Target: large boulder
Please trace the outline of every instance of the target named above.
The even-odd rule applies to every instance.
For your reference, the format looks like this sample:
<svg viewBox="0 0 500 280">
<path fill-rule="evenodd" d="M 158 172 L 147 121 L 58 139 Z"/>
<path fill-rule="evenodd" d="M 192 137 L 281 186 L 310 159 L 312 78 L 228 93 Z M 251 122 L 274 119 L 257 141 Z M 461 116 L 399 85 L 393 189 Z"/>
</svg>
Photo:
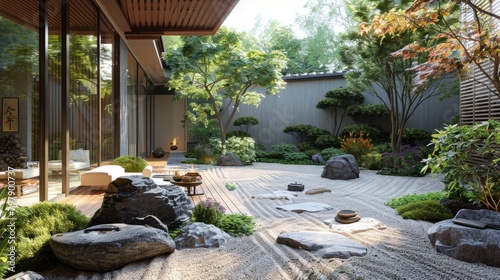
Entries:
<svg viewBox="0 0 500 280">
<path fill-rule="evenodd" d="M 154 257 L 161 254 L 169 254 L 175 251 L 175 243 L 166 231 L 156 228 L 143 225 L 111 224 L 103 224 L 87 228 L 83 230 L 73 232 L 54 234 L 49 241 L 49 244 L 59 261 L 76 269 L 102 272 L 115 270 L 130 263 Z"/>
<path fill-rule="evenodd" d="M 240 159 L 239 158 L 239 157 L 230 152 L 227 153 L 217 158 L 217 162 L 216 165 L 219 166 L 242 166 L 244 165 Z"/>
<path fill-rule="evenodd" d="M 151 179 L 143 176 L 128 176 L 118 178 L 110 183 L 104 197 L 101 208 L 94 214 L 89 225 L 116 223 L 122 223 L 133 224 L 135 218 L 145 217 L 150 215 L 157 217 L 161 222 L 169 227 L 177 227 L 190 218 L 194 206 L 183 190 L 176 186 L 171 185 L 159 186 Z"/>
<path fill-rule="evenodd" d="M 500 230 L 486 227 L 485 229 L 476 228 L 471 226 L 466 226 L 455 223 L 453 221 L 467 221 L 485 224 L 500 225 L 500 213 L 489 210 L 478 210 L 462 209 L 456 214 L 455 219 L 445 220 L 437 223 L 428 229 L 428 238 L 437 251 L 456 259 L 473 263 L 483 263 L 491 266 L 500 267 Z"/>
<path fill-rule="evenodd" d="M 198 222 L 186 226 L 181 229 L 175 240 L 176 245 L 178 249 L 187 248 L 191 248 L 206 247 L 206 248 L 222 246 L 229 241 L 230 235 L 221 230 L 213 225 Z"/>
<path fill-rule="evenodd" d="M 322 173 L 321 177 L 331 179 L 336 179 L 347 180 L 352 179 L 359 178 L 359 167 L 357 162 L 353 155 L 349 154 L 345 154 L 347 155 L 342 155 L 333 157 L 328 160 L 326 164 Z"/>
</svg>

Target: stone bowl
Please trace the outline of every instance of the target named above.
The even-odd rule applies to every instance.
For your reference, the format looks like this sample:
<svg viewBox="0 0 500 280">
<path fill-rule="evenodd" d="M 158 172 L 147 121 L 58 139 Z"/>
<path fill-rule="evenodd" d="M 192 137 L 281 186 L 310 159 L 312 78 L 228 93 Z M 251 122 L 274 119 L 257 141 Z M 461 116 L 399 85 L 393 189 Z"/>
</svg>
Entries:
<svg viewBox="0 0 500 280">
<path fill-rule="evenodd" d="M 356 211 L 352 210 L 341 210 L 337 212 L 337 216 L 341 217 L 342 218 L 348 218 L 355 217 L 357 215 Z"/>
</svg>

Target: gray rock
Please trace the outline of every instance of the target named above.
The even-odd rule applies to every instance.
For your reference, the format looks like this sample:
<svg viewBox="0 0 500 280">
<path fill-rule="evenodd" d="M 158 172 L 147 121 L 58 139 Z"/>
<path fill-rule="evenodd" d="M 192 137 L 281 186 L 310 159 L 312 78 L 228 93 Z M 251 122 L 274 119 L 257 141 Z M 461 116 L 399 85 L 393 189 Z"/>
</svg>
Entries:
<svg viewBox="0 0 500 280">
<path fill-rule="evenodd" d="M 301 231 L 302 232 L 282 233 L 277 237 L 277 243 L 286 245 L 294 248 L 298 248 L 310 251 L 324 258 L 336 258 L 347 259 L 353 256 L 363 256 L 367 254 L 367 248 L 364 246 L 340 234 L 328 232 L 323 232 Z"/>
<path fill-rule="evenodd" d="M 347 180 L 352 179 L 359 178 L 359 167 L 357 162 L 353 155 L 347 154 L 333 157 L 328 160 L 326 164 L 322 173 L 321 177 L 331 179 L 336 179 Z"/>
<path fill-rule="evenodd" d="M 151 215 L 157 217 L 161 222 L 169 227 L 177 227 L 185 221 L 189 220 L 194 206 L 192 202 L 181 188 L 171 185 L 160 186 L 156 185 L 152 179 L 141 176 L 128 176 L 118 178 L 109 184 L 100 209 L 94 214 L 89 225 L 105 224 L 112 223 L 123 223 L 132 224 L 134 218 L 139 218 Z"/>
<path fill-rule="evenodd" d="M 305 192 L 305 194 L 310 195 L 319 194 L 327 192 L 330 192 L 331 194 L 331 190 L 326 188 L 313 188 L 315 189 L 310 189 Z"/>
<path fill-rule="evenodd" d="M 296 182 L 294 183 L 290 183 L 288 186 L 287 190 L 289 191 L 300 192 L 304 191 L 305 186 L 302 184 Z"/>
<path fill-rule="evenodd" d="M 313 162 L 314 163 L 321 163 L 321 164 L 325 162 L 321 154 L 319 153 L 312 155 L 311 159 Z"/>
<path fill-rule="evenodd" d="M 230 237 L 231 236 L 213 225 L 209 224 L 201 223 L 193 223 L 182 228 L 179 233 L 175 240 L 176 245 L 178 249 L 186 248 L 211 247 L 218 247 L 222 246 L 227 243 Z"/>
<path fill-rule="evenodd" d="M 78 231 L 58 234 L 53 235 L 49 240 L 49 244 L 59 261 L 76 269 L 102 272 L 115 270 L 128 264 L 137 261 L 147 259 L 163 254 L 169 254 L 175 251 L 175 243 L 166 231 L 155 228 L 138 225 L 116 224 L 102 224 Z"/>
<path fill-rule="evenodd" d="M 44 278 L 43 276 L 35 272 L 31 271 L 24 271 L 26 272 L 21 272 L 11 276 L 5 279 L 6 280 L 43 280 Z"/>
<path fill-rule="evenodd" d="M 298 213 L 307 212 L 317 212 L 333 210 L 333 209 L 334 208 L 329 205 L 321 203 L 313 202 L 304 202 L 306 203 L 302 203 L 294 204 L 277 206 L 276 208 L 280 210 L 289 211 Z"/>
<path fill-rule="evenodd" d="M 455 224 L 451 219 L 439 222 L 430 227 L 427 232 L 430 241 L 437 251 L 453 258 L 473 263 L 481 263 L 492 266 L 500 267 L 500 230 L 490 229 L 481 229 Z M 479 210 L 461 209 L 454 218 L 465 219 L 487 223 L 500 224 L 500 213 L 489 210 Z"/>
<path fill-rule="evenodd" d="M 218 158 L 216 164 L 218 166 L 242 166 L 244 165 L 241 160 L 237 156 L 230 152 L 226 153 L 226 154 L 219 157 Z"/>
<path fill-rule="evenodd" d="M 132 218 L 132 219 L 129 224 L 136 225 L 141 225 L 153 227 L 164 231 L 167 233 L 169 233 L 168 227 L 161 222 L 157 217 L 150 215 L 149 215 L 145 217 L 138 217 Z"/>
</svg>

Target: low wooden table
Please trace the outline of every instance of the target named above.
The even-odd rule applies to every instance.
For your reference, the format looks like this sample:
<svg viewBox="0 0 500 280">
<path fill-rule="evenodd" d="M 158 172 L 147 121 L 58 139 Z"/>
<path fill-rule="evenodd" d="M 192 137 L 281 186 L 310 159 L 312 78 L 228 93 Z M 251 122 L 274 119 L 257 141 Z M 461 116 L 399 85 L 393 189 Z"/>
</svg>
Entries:
<svg viewBox="0 0 500 280">
<path fill-rule="evenodd" d="M 197 193 L 195 188 L 203 183 L 201 181 L 191 182 L 179 182 L 172 180 L 170 180 L 170 183 L 177 186 L 186 188 L 187 190 L 187 195 L 189 196 L 198 195 L 202 195 L 205 193 Z"/>
</svg>

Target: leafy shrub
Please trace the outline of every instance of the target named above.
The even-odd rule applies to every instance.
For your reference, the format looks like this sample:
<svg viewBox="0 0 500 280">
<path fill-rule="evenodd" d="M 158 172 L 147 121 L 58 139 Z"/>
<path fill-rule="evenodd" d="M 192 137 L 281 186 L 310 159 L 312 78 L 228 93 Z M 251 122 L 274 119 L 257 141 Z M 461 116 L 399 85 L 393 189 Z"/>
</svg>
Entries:
<svg viewBox="0 0 500 280">
<path fill-rule="evenodd" d="M 343 137 L 340 143 L 342 151 L 343 150 L 348 154 L 352 154 L 358 162 L 361 162 L 361 156 L 366 154 L 371 151 L 375 147 L 371 143 L 371 139 L 363 137 L 363 132 L 359 132 L 359 136 L 354 136 L 354 132 L 350 132 L 349 137 Z"/>
<path fill-rule="evenodd" d="M 419 146 L 425 146 L 431 142 L 432 137 L 430 133 L 422 129 L 416 128 L 405 128 L 403 132 L 402 138 L 402 142 L 404 145 Z"/>
<path fill-rule="evenodd" d="M 142 172 L 147 165 L 148 167 L 149 163 L 144 159 L 139 157 L 133 156 L 121 156 L 111 161 L 112 166 L 113 165 L 117 165 L 122 166 L 125 170 L 125 172 Z"/>
<path fill-rule="evenodd" d="M 365 155 L 362 155 L 361 158 L 362 167 L 364 167 L 371 170 L 380 170 L 381 168 L 381 155 L 380 153 L 372 152 Z"/>
<path fill-rule="evenodd" d="M 382 142 L 384 143 L 380 143 L 376 145 L 375 146 L 375 150 L 379 153 L 384 154 L 382 153 L 392 152 L 392 146 L 390 142 Z"/>
<path fill-rule="evenodd" d="M 310 158 L 314 155 L 320 153 L 320 151 L 315 149 L 311 149 L 304 151 L 304 155 L 305 153 L 309 159 Z"/>
<path fill-rule="evenodd" d="M 340 141 L 338 137 L 331 135 L 320 135 L 316 140 L 314 143 L 314 146 L 319 149 L 332 148 L 330 147 L 336 148 L 340 148 Z"/>
<path fill-rule="evenodd" d="M 231 137 L 226 140 L 226 151 L 231 152 L 239 158 L 242 162 L 246 164 L 250 164 L 255 161 L 256 156 L 255 151 L 255 142 L 252 138 L 248 137 L 241 138 L 237 137 Z M 211 138 L 211 146 L 213 150 L 213 155 L 221 155 L 225 153 L 222 148 L 222 143 L 220 139 L 216 138 Z"/>
<path fill-rule="evenodd" d="M 496 211 L 500 211 L 500 169 L 500 149 L 497 148 L 500 143 L 500 121 L 490 120 L 478 124 L 467 126 L 451 125 L 433 135 L 432 143 L 434 144 L 434 150 L 431 156 L 425 160 L 426 164 L 422 171 L 430 170 L 433 173 L 442 173 L 449 182 L 447 187 L 450 192 L 460 189 L 470 192 L 474 197 L 477 203 L 482 203 L 492 210 Z"/>
<path fill-rule="evenodd" d="M 28 207 L 22 206 L 15 209 L 16 244 L 17 256 L 15 270 L 18 272 L 29 270 L 44 270 L 52 268 L 59 262 L 50 247 L 49 242 L 51 236 L 57 233 L 69 232 L 83 229 L 88 224 L 89 219 L 73 206 L 66 204 L 60 204 L 53 202 L 40 202 Z M 5 228 L 5 224 L 8 220 L 2 220 L 0 228 Z"/>
<path fill-rule="evenodd" d="M 340 155 L 342 155 L 347 154 L 343 150 L 335 148 L 326 148 L 328 149 L 323 149 L 320 153 L 324 160 L 326 161 L 332 157 Z"/>
<path fill-rule="evenodd" d="M 310 160 L 310 156 L 309 158 L 305 153 L 301 152 L 293 152 L 285 154 L 285 160 L 289 162 L 300 161 L 304 161 Z"/>
<path fill-rule="evenodd" d="M 253 232 L 255 226 L 255 222 L 254 222 L 252 217 L 244 214 L 228 214 L 230 215 L 225 215 L 221 221 L 217 226 L 222 230 L 232 236 L 236 237 L 240 237 L 244 235 L 251 235 Z"/>
<path fill-rule="evenodd" d="M 209 163 L 212 161 L 213 157 L 213 152 L 211 148 L 206 144 L 197 144 L 194 148 L 194 154 L 197 161 L 198 162 L 205 163 Z"/>
<path fill-rule="evenodd" d="M 381 169 L 377 174 L 385 175 L 408 176 L 416 177 L 420 177 L 424 175 L 421 171 L 424 166 L 422 161 L 425 156 L 423 152 L 421 147 L 412 147 L 408 145 L 401 146 L 401 151 L 397 153 L 386 153 L 382 154 Z"/>
<path fill-rule="evenodd" d="M 251 137 L 250 133 L 249 133 L 245 131 L 238 130 L 235 130 L 227 132 L 226 136 L 227 138 L 236 137 L 242 138 L 247 137 Z"/>
<path fill-rule="evenodd" d="M 354 124 L 346 126 L 342 129 L 339 135 L 340 139 L 348 137 L 351 137 L 351 133 L 353 134 L 352 137 L 358 137 L 362 133 L 376 142 L 381 142 L 388 138 L 388 134 L 383 131 L 379 126 L 372 124 Z"/>
<path fill-rule="evenodd" d="M 185 151 L 184 156 L 186 158 L 196 158 L 196 156 L 195 149 L 193 148 L 191 149 L 189 149 Z"/>
<path fill-rule="evenodd" d="M 422 220 L 426 221 L 435 222 L 453 218 L 454 216 L 450 210 L 442 206 L 440 202 L 431 200 L 426 200 L 428 201 L 423 201 L 409 204 L 396 208 L 396 211 L 405 219 Z"/>
<path fill-rule="evenodd" d="M 418 194 L 409 194 L 398 198 L 394 198 L 392 199 L 388 202 L 385 204 L 387 205 L 394 209 L 405 205 L 430 200 L 436 201 L 440 201 L 446 197 L 446 193 L 444 192 L 428 192 L 430 193 Z"/>
<path fill-rule="evenodd" d="M 287 153 L 298 152 L 299 150 L 296 145 L 290 144 L 276 144 L 278 145 L 273 145 L 271 148 L 272 150 L 270 154 L 270 157 L 273 158 L 279 158 L 284 159 Z"/>
<path fill-rule="evenodd" d="M 192 220 L 196 222 L 201 222 L 207 224 L 217 225 L 223 219 L 226 209 L 216 201 L 212 199 L 208 198 L 207 200 L 200 202 L 194 207 L 192 215 Z"/>
<path fill-rule="evenodd" d="M 311 144 L 307 142 L 302 142 L 304 143 L 300 143 L 296 145 L 297 147 L 300 151 L 304 151 L 312 149 L 314 149 L 314 146 Z"/>
<path fill-rule="evenodd" d="M 202 122 L 189 123 L 188 128 L 188 137 L 189 141 L 196 142 L 200 144 L 209 144 L 211 138 L 220 137 L 220 130 L 218 126 L 218 122 L 215 118 L 210 120 L 208 120 L 206 124 Z"/>
</svg>

